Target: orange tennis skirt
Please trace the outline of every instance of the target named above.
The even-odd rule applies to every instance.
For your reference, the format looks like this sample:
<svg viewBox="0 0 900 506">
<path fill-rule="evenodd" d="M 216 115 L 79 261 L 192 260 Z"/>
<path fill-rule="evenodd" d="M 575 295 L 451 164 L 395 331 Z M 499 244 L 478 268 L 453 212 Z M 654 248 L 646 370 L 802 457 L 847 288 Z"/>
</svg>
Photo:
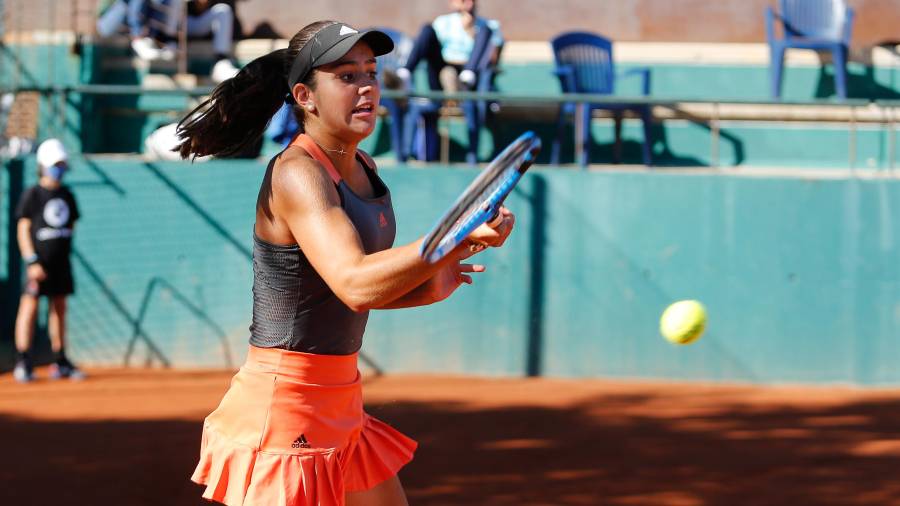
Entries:
<svg viewBox="0 0 900 506">
<path fill-rule="evenodd" d="M 363 411 L 360 376 L 357 367 L 357 354 L 342 356 L 320 355 L 251 346 L 246 363 L 233 378 L 230 387 L 217 409 L 204 420 L 200 460 L 191 480 L 206 486 L 202 497 L 229 505 L 290 505 L 343 506 L 346 493 L 368 490 L 395 475 L 399 469 L 411 460 L 417 443 Z"/>
</svg>

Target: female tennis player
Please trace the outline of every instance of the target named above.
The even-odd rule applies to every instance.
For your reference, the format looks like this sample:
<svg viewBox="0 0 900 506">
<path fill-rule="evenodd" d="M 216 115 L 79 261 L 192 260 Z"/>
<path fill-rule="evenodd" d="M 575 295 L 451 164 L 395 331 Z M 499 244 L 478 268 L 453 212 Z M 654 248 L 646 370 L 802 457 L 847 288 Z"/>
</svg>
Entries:
<svg viewBox="0 0 900 506">
<path fill-rule="evenodd" d="M 289 47 L 257 59 L 215 89 L 210 98 L 179 123 L 181 157 L 233 154 L 257 140 L 284 99 L 294 103 L 302 131 L 267 167 L 257 201 L 254 240 L 253 314 L 248 357 L 216 410 L 205 419 L 200 460 L 192 479 L 206 486 L 203 497 L 230 505 L 405 505 L 408 501 L 395 473 L 410 460 L 417 443 L 363 412 L 357 357 L 369 310 L 418 306 L 443 300 L 485 267 L 461 262 L 485 246 L 501 247 L 514 225 L 514 215 L 505 208 L 491 226 L 482 225 L 449 255 L 432 265 L 420 258 L 421 239 L 392 249 L 396 229 L 389 191 L 376 172 L 372 159 L 356 147 L 374 129 L 380 92 L 376 78 L 376 57 L 392 50 L 391 38 L 379 31 L 360 32 L 341 22 L 321 21 L 306 26 L 292 38 Z"/>
</svg>

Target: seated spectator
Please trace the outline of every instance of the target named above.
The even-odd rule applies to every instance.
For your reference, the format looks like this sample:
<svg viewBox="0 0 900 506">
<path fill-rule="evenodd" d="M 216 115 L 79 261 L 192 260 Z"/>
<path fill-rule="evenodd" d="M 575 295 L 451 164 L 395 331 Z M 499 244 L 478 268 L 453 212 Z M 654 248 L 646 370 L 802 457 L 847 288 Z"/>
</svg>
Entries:
<svg viewBox="0 0 900 506">
<path fill-rule="evenodd" d="M 163 43 L 149 35 L 154 32 L 148 25 L 148 21 L 156 12 L 154 8 L 156 2 L 143 0 L 115 0 L 107 2 L 96 24 L 96 29 L 99 36 L 108 37 L 115 35 L 126 25 L 131 39 L 131 46 L 137 56 L 145 61 L 165 60 L 169 61 L 174 59 L 176 47 L 173 41 Z M 177 24 L 173 24 L 168 30 L 174 33 L 177 29 Z M 171 17 L 169 22 L 177 23 L 178 17 Z"/>
<path fill-rule="evenodd" d="M 233 45 L 235 18 L 233 8 L 224 0 L 187 0 L 187 17 L 186 28 L 188 37 L 199 37 L 212 36 L 216 62 L 211 70 L 211 77 L 214 82 L 219 83 L 234 76 L 239 71 L 230 59 Z M 182 0 L 171 0 L 173 4 L 179 4 Z M 183 9 L 176 9 L 175 12 L 181 13 Z"/>
<path fill-rule="evenodd" d="M 449 4 L 453 12 L 439 16 L 431 23 L 422 27 L 405 66 L 397 70 L 397 75 L 409 89 L 413 72 L 420 61 L 424 58 L 428 65 L 428 77 L 430 90 L 444 90 L 440 77 L 441 71 L 446 67 L 452 67 L 457 71 L 459 83 L 462 89 L 473 89 L 477 82 L 476 67 L 490 48 L 498 48 L 504 44 L 498 21 L 476 16 L 476 0 L 450 0 Z M 496 54 L 491 57 L 496 59 Z"/>
<path fill-rule="evenodd" d="M 235 20 L 233 9 L 226 0 L 118 0 L 104 12 L 97 24 L 98 33 L 102 36 L 112 35 L 126 18 L 127 20 L 133 48 L 138 56 L 145 60 L 168 59 L 174 58 L 174 49 L 186 2 L 187 16 L 185 27 L 188 37 L 203 37 L 211 35 L 216 62 L 213 66 L 210 77 L 214 82 L 219 83 L 235 75 L 238 70 L 230 59 L 232 51 Z"/>
</svg>

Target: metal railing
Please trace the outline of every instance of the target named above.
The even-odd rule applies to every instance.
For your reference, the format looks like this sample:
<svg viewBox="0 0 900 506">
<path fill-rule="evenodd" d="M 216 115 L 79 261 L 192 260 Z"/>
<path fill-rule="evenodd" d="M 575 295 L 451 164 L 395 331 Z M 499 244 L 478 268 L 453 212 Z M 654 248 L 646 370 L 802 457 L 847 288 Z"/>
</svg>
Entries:
<svg viewBox="0 0 900 506">
<path fill-rule="evenodd" d="M 575 103 L 576 120 L 589 112 L 587 104 L 593 103 L 649 105 L 657 109 L 667 109 L 674 112 L 668 118 L 657 116 L 658 120 L 683 117 L 708 123 L 711 134 L 710 158 L 712 167 L 720 167 L 719 146 L 721 136 L 721 124 L 726 107 L 751 107 L 800 108 L 808 110 L 831 111 L 826 115 L 807 114 L 791 121 L 839 121 L 848 123 L 848 161 L 850 168 L 855 168 L 859 123 L 875 123 L 887 128 L 889 169 L 894 170 L 896 149 L 895 129 L 900 100 L 880 100 L 858 99 L 802 101 L 764 101 L 725 99 L 622 97 L 605 95 L 579 94 L 532 95 L 489 92 L 460 92 L 448 93 L 435 91 L 407 92 L 384 89 L 381 97 L 399 99 L 420 98 L 441 101 L 461 102 L 471 100 L 481 100 L 501 103 L 504 107 L 510 105 L 529 107 L 550 106 L 556 107 L 564 103 Z M 71 95 L 102 95 L 107 96 L 160 95 L 202 97 L 210 93 L 214 87 L 205 86 L 188 88 L 147 88 L 135 85 L 78 85 L 70 86 L 26 87 L 9 91 L 39 93 L 46 97 L 59 96 L 66 104 Z M 575 121 L 575 150 L 577 160 L 586 133 L 580 127 L 581 121 Z M 707 111 L 701 115 L 690 112 L 691 106 L 703 106 Z M 750 116 L 746 120 L 751 121 L 778 120 L 771 118 L 762 118 Z M 834 114 L 837 109 L 842 114 Z"/>
</svg>

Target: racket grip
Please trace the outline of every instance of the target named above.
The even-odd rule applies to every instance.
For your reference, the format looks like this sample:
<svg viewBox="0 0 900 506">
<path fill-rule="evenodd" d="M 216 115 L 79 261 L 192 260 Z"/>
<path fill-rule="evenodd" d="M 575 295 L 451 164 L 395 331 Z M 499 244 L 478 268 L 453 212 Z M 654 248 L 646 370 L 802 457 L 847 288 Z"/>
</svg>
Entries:
<svg viewBox="0 0 900 506">
<path fill-rule="evenodd" d="M 503 217 L 499 210 L 500 209 L 495 209 L 493 213 L 490 218 L 486 222 L 489 227 L 495 228 L 501 224 L 503 220 Z"/>
</svg>

